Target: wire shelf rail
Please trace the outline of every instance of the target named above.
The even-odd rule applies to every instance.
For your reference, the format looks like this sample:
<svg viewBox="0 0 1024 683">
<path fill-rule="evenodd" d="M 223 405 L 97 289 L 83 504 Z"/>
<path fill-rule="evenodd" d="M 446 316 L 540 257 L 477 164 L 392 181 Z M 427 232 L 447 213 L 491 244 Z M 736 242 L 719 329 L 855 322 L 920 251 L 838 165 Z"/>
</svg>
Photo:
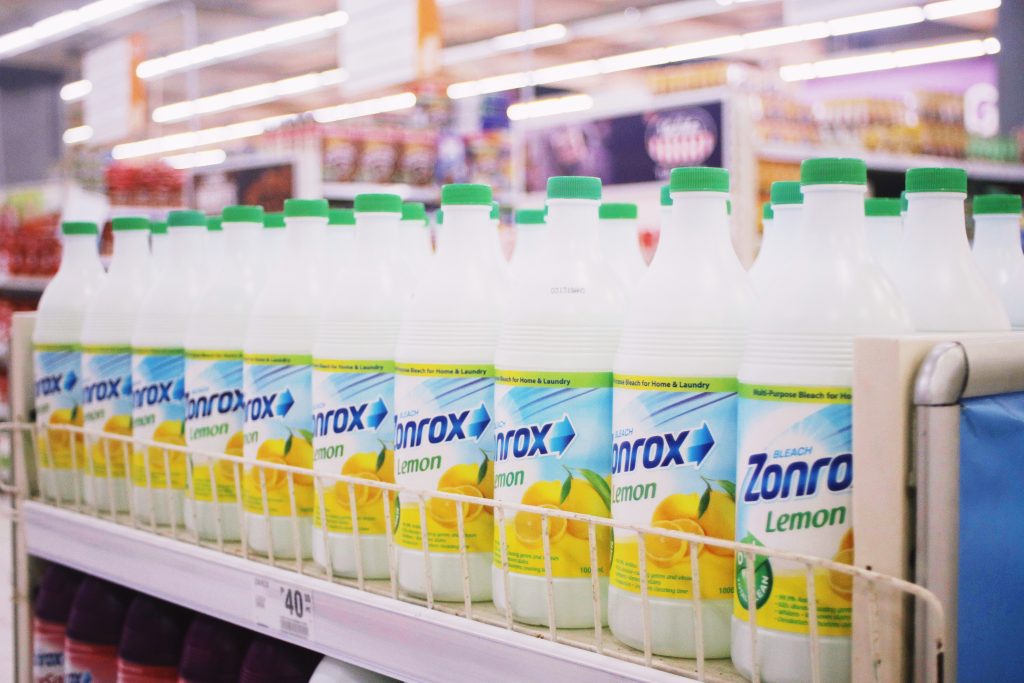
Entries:
<svg viewBox="0 0 1024 683">
<path fill-rule="evenodd" d="M 808 669 L 812 683 L 828 681 L 822 660 L 815 572 L 828 572 L 830 577 L 847 577 L 853 593 L 866 596 L 870 662 L 881 663 L 879 593 L 897 591 L 899 600 L 910 599 L 927 619 L 933 636 L 924 655 L 932 660 L 931 670 L 941 672 L 946 628 L 943 605 L 933 593 L 915 583 L 832 560 L 671 529 L 643 526 L 566 510 L 505 502 L 453 492 L 416 490 L 387 482 L 207 451 L 74 426 L 0 422 L 0 435 L 8 434 L 15 443 L 15 478 L 8 490 L 17 496 L 311 577 L 548 640 L 699 681 L 744 681 L 728 661 L 706 657 L 699 556 L 708 545 L 743 557 L 742 573 L 747 595 L 757 595 L 755 564 L 763 557 L 801 567 L 806 579 Z M 495 523 L 495 566 L 500 568 L 505 597 L 511 595 L 509 554 L 506 521 L 525 514 L 539 529 L 543 551 L 547 626 L 524 625 L 515 619 L 511 599 L 500 605 L 472 600 L 465 523 L 483 511 L 493 516 Z M 647 543 L 674 541 L 690 555 L 694 658 L 667 657 L 654 653 Z M 636 533 L 643 648 L 634 649 L 617 641 L 602 623 L 602 597 L 598 539 L 608 539 L 615 529 Z M 557 628 L 553 573 L 551 561 L 551 528 L 571 522 L 585 525 L 588 544 L 594 620 L 592 629 Z M 462 601 L 437 600 L 432 564 L 427 519 L 429 506 L 438 501 L 454 514 L 461 568 Z M 398 495 L 417 501 L 424 581 L 422 596 L 400 590 L 394 501 Z M 359 520 L 360 498 L 383 499 L 388 575 L 385 580 L 366 577 Z M 330 496 L 344 496 L 350 517 L 354 571 L 343 577 L 334 565 L 326 503 Z M 313 543 L 323 543 L 315 563 L 304 550 L 297 488 L 311 485 L 318 526 Z M 197 505 L 179 507 L 174 497 L 196 499 L 196 472 L 202 471 L 211 488 L 213 532 L 198 533 Z M 269 491 L 286 491 L 290 515 L 290 550 L 282 553 L 273 536 L 283 528 L 271 521 Z M 762 681 L 759 629 L 750 627 L 748 648 L 752 656 L 750 681 Z M 263 517 L 248 510 L 242 488 L 258 485 Z M 256 553 L 248 541 L 252 524 L 261 525 L 267 553 Z M 236 541 L 227 532 L 224 508 L 234 508 L 239 526 Z M 221 499 L 217 483 L 227 480 L 235 496 Z M 750 601 L 750 619 L 757 623 L 757 599 Z M 184 469 L 184 485 L 175 487 L 174 473 Z M 146 491 L 142 498 L 126 494 L 132 487 Z M 157 500 L 165 500 L 167 515 L 158 512 Z M 27 447 L 16 447 L 20 438 Z"/>
</svg>

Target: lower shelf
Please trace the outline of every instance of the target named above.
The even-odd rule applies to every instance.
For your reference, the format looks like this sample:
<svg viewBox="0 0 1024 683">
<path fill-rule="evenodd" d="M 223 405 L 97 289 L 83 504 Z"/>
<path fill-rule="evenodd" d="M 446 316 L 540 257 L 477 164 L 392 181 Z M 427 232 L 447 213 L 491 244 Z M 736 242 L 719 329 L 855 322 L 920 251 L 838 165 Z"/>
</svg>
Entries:
<svg viewBox="0 0 1024 683">
<path fill-rule="evenodd" d="M 572 646 L 393 598 L 262 563 L 29 500 L 22 507 L 28 552 L 210 615 L 403 680 L 450 682 L 460 680 L 493 682 L 535 680 L 582 681 L 641 681 L 682 683 L 693 679 Z M 260 577 L 312 594 L 313 615 L 308 638 L 257 625 L 254 603 L 254 579 Z M 740 680 L 723 661 L 720 670 L 709 662 L 708 680 Z"/>
</svg>

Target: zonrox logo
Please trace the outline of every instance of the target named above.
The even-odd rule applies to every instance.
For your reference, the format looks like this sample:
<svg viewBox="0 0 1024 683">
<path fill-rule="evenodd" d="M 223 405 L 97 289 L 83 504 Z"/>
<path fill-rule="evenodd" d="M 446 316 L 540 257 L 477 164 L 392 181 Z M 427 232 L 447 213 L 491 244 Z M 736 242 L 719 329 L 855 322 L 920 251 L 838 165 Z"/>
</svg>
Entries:
<svg viewBox="0 0 1024 683">
<path fill-rule="evenodd" d="M 388 413 L 388 408 L 380 396 L 375 401 L 357 405 L 345 406 L 315 413 L 314 418 L 314 435 L 319 436 L 324 436 L 329 433 L 338 434 L 359 431 L 366 429 L 375 430 L 380 426 Z"/>
<path fill-rule="evenodd" d="M 715 445 L 715 438 L 705 421 L 699 428 L 619 440 L 613 443 L 613 473 L 632 472 L 639 466 L 645 469 L 651 469 L 691 465 L 699 467 L 707 455 Z"/>
<path fill-rule="evenodd" d="M 187 406 L 186 413 L 186 419 L 193 419 L 201 417 L 208 417 L 215 412 L 219 414 L 223 414 L 245 409 L 245 403 L 243 391 L 235 389 L 204 396 L 186 395 Z"/>
<path fill-rule="evenodd" d="M 89 403 L 119 398 L 122 396 L 130 396 L 132 393 L 132 387 L 130 377 L 124 377 L 101 380 L 90 384 L 83 385 L 83 399 L 85 403 Z"/>
<path fill-rule="evenodd" d="M 496 460 L 507 460 L 510 455 L 515 458 L 543 457 L 553 455 L 560 459 L 574 440 L 576 433 L 568 415 L 564 413 L 560 420 L 543 423 L 526 425 L 506 430 L 496 434 Z"/>
<path fill-rule="evenodd" d="M 395 449 L 418 447 L 423 444 L 436 444 L 468 439 L 479 440 L 492 419 L 482 402 L 477 408 L 442 414 L 396 422 Z"/>
<path fill-rule="evenodd" d="M 847 453 L 819 458 L 810 462 L 803 460 L 792 460 L 784 466 L 778 463 L 766 464 L 768 459 L 767 453 L 756 453 L 747 458 L 747 476 L 743 491 L 743 500 L 750 503 L 780 499 L 812 497 L 817 493 L 823 482 L 829 492 L 837 493 L 850 489 L 853 479 L 852 455 Z"/>
<path fill-rule="evenodd" d="M 246 420 L 255 421 L 276 417 L 285 417 L 295 402 L 290 390 L 286 389 L 285 392 L 256 396 L 245 401 L 245 410 Z"/>
<path fill-rule="evenodd" d="M 173 401 L 182 400 L 184 396 L 184 381 L 182 377 L 176 380 L 158 381 L 136 388 L 132 391 L 133 407 L 138 408 Z"/>
<path fill-rule="evenodd" d="M 77 383 L 78 378 L 73 371 L 69 371 L 66 375 L 63 373 L 59 373 L 43 376 L 35 382 L 36 397 L 46 396 L 63 391 L 71 391 Z"/>
</svg>

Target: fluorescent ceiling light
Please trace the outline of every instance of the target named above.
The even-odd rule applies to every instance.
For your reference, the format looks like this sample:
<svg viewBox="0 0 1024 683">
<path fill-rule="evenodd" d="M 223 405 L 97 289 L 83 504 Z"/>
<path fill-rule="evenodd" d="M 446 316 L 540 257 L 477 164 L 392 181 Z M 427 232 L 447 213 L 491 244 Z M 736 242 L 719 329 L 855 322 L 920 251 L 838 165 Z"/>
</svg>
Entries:
<svg viewBox="0 0 1024 683">
<path fill-rule="evenodd" d="M 922 8 L 926 19 L 933 21 L 999 8 L 1002 0 L 943 0 L 926 4 Z"/>
<path fill-rule="evenodd" d="M 300 113 L 269 117 L 196 131 L 179 133 L 133 142 L 116 145 L 111 152 L 114 159 L 127 159 L 208 146 L 259 135 L 272 127 L 305 114 L 311 115 L 320 122 L 339 120 L 409 108 L 416 104 L 415 93 L 409 92 L 391 96 L 383 97 Z"/>
<path fill-rule="evenodd" d="M 331 33 L 348 22 L 348 15 L 340 10 L 323 15 L 279 25 L 215 42 L 141 62 L 135 71 L 141 79 L 149 79 L 210 64 L 234 59 L 270 48 L 298 41 L 311 39 Z"/>
<path fill-rule="evenodd" d="M 63 142 L 68 145 L 72 145 L 85 142 L 91 138 L 93 134 L 93 130 L 90 126 L 85 125 L 66 129 L 62 136 Z"/>
<path fill-rule="evenodd" d="M 998 53 L 1000 49 L 999 41 L 993 37 L 982 40 L 969 40 L 918 48 L 911 48 L 822 60 L 815 62 L 782 66 L 779 72 L 781 78 L 786 81 L 801 81 L 860 73 L 866 73 L 934 63 L 974 58 Z"/>
<path fill-rule="evenodd" d="M 516 103 L 509 106 L 507 110 L 507 115 L 510 120 L 516 121 L 567 113 L 585 111 L 593 108 L 593 99 L 587 94 L 577 94 L 562 97 L 541 99 L 528 102 Z"/>
<path fill-rule="evenodd" d="M 355 118 L 370 115 L 401 110 L 411 108 L 416 104 L 417 98 L 413 92 L 405 92 L 400 94 L 382 97 L 313 110 L 312 115 L 317 122 L 324 123 Z"/>
<path fill-rule="evenodd" d="M 442 63 L 447 66 L 468 62 L 502 53 L 555 44 L 565 42 L 569 37 L 569 29 L 564 24 L 550 24 L 545 26 L 501 35 L 488 39 L 444 48 L 442 52 Z"/>
<path fill-rule="evenodd" d="M 74 10 L 67 10 L 45 18 L 31 25 L 0 36 L 0 59 L 13 56 L 65 37 L 75 34 L 94 26 L 105 23 L 147 7 L 166 1 L 164 0 L 98 0 Z"/>
<path fill-rule="evenodd" d="M 93 86 L 91 81 L 83 79 L 65 84 L 60 90 L 60 98 L 64 101 L 70 102 L 82 99 L 88 95 L 92 90 Z"/>
<path fill-rule="evenodd" d="M 1000 5 L 1001 0 L 945 0 L 918 7 L 907 7 L 837 18 L 829 21 L 808 23 L 726 36 L 637 52 L 614 55 L 597 59 L 527 71 L 509 73 L 477 80 L 453 83 L 447 89 L 448 97 L 456 99 L 521 88 L 526 86 L 551 83 L 657 65 L 719 56 L 743 51 L 805 42 L 831 36 L 852 34 L 993 9 Z M 795 75 L 798 64 L 786 72 Z"/>
<path fill-rule="evenodd" d="M 192 168 L 216 165 L 224 162 L 227 157 L 226 152 L 222 149 L 210 149 L 185 154 L 163 157 L 162 161 L 175 168 L 180 170 Z"/>
<path fill-rule="evenodd" d="M 333 69 L 327 71 L 306 74 L 277 81 L 259 84 L 192 100 L 173 103 L 156 108 L 152 114 L 152 121 L 160 123 L 166 123 L 184 120 L 194 115 L 209 114 L 276 100 L 292 95 L 313 91 L 339 84 L 344 81 L 347 75 L 343 69 Z"/>
</svg>

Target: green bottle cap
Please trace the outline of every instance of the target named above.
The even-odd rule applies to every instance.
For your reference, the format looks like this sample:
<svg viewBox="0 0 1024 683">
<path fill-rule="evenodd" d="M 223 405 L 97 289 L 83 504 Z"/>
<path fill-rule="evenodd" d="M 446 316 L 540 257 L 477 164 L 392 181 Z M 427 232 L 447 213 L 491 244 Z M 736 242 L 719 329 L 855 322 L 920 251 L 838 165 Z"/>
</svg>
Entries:
<svg viewBox="0 0 1024 683">
<path fill-rule="evenodd" d="M 116 217 L 112 219 L 112 230 L 117 231 L 146 230 L 150 229 L 150 224 L 149 220 L 143 217 L 136 217 Z M 164 229 L 166 230 L 166 225 Z"/>
<path fill-rule="evenodd" d="M 671 193 L 680 192 L 702 192 L 706 191 L 729 192 L 729 175 L 727 170 L 715 167 L 678 167 L 671 170 L 670 177 L 670 189 Z"/>
<path fill-rule="evenodd" d="M 963 169 L 942 167 L 940 168 L 911 168 L 906 173 L 906 193 L 940 192 L 959 193 L 967 194 L 967 175 Z"/>
<path fill-rule="evenodd" d="M 98 234 L 98 228 L 96 224 L 91 222 L 77 221 L 67 221 L 61 223 L 61 232 L 65 235 L 94 235 Z"/>
<path fill-rule="evenodd" d="M 207 217 L 207 230 L 210 232 L 220 232 L 223 230 L 222 225 L 222 219 L 219 217 Z"/>
<path fill-rule="evenodd" d="M 522 225 L 541 225 L 545 223 L 545 210 L 541 209 L 520 209 L 515 212 L 515 223 Z"/>
<path fill-rule="evenodd" d="M 207 220 L 205 215 L 198 211 L 188 210 L 173 210 L 169 212 L 167 219 L 167 228 L 173 228 L 198 227 L 207 228 Z"/>
<path fill-rule="evenodd" d="M 354 211 L 357 213 L 394 213 L 401 214 L 402 208 L 401 198 L 397 194 L 379 193 L 364 193 L 356 196 L 354 204 Z"/>
<path fill-rule="evenodd" d="M 803 195 L 801 189 L 801 183 L 796 181 L 780 181 L 771 183 L 770 196 L 772 206 L 781 205 L 799 205 L 803 203 Z"/>
<path fill-rule="evenodd" d="M 662 207 L 671 206 L 672 204 L 671 192 L 671 188 L 669 184 L 667 184 L 660 187 L 660 204 Z"/>
<path fill-rule="evenodd" d="M 557 176 L 547 179 L 547 199 L 577 199 L 600 200 L 602 191 L 601 179 L 595 177 L 581 176 Z"/>
<path fill-rule="evenodd" d="M 355 225 L 355 217 L 353 209 L 341 208 L 330 209 L 328 213 L 328 226 L 350 226 Z"/>
<path fill-rule="evenodd" d="M 497 201 L 491 200 L 491 211 L 489 217 L 492 220 L 500 220 L 500 205 Z"/>
<path fill-rule="evenodd" d="M 264 219 L 264 211 L 262 206 L 254 205 L 237 205 L 225 207 L 222 212 L 222 221 L 236 223 L 244 222 L 253 223 L 263 223 Z"/>
<path fill-rule="evenodd" d="M 973 198 L 973 213 L 976 215 L 1007 214 L 1014 215 L 1019 215 L 1022 210 L 1022 200 L 1020 195 L 1012 194 L 990 194 L 986 195 L 978 195 Z"/>
<path fill-rule="evenodd" d="M 283 212 L 265 212 L 263 223 L 265 229 L 280 229 L 286 227 Z"/>
<path fill-rule="evenodd" d="M 762 220 L 772 220 L 774 216 L 772 206 L 770 202 L 764 202 L 762 206 Z"/>
<path fill-rule="evenodd" d="M 314 217 L 327 218 L 329 206 L 325 199 L 303 199 L 291 198 L 284 201 L 284 214 L 286 218 L 295 217 Z"/>
<path fill-rule="evenodd" d="M 863 160 L 855 158 L 817 158 L 805 160 L 801 164 L 801 185 L 866 185 L 866 166 Z"/>
<path fill-rule="evenodd" d="M 607 220 L 612 219 L 636 219 L 638 215 L 637 205 L 632 203 L 602 203 L 599 208 L 599 218 Z"/>
<path fill-rule="evenodd" d="M 441 196 L 441 205 L 474 205 L 491 206 L 492 198 L 492 191 L 489 186 L 482 184 L 461 183 L 457 184 L 447 184 L 442 187 Z"/>
<path fill-rule="evenodd" d="M 865 215 L 869 217 L 899 217 L 901 208 L 901 200 L 894 198 L 866 198 L 864 202 Z"/>
<path fill-rule="evenodd" d="M 426 221 L 426 216 L 425 205 L 421 202 L 403 202 L 402 207 L 402 220 Z"/>
</svg>

